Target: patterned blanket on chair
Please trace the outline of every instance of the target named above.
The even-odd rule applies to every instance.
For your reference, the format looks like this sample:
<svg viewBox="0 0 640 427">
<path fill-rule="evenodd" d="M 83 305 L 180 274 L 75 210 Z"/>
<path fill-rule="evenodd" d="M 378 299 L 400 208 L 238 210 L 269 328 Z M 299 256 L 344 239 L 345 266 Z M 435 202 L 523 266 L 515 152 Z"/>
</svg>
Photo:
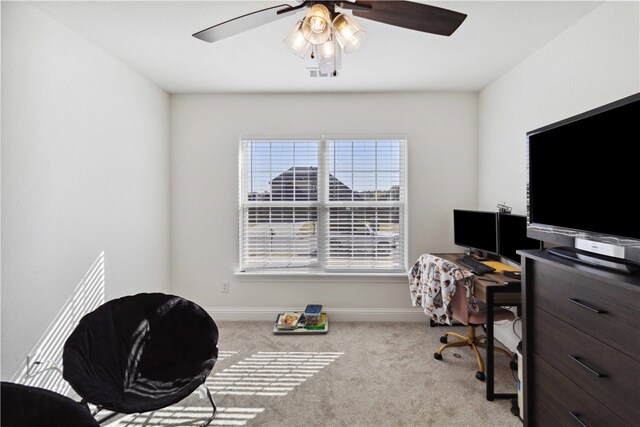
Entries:
<svg viewBox="0 0 640 427">
<path fill-rule="evenodd" d="M 470 311 L 479 311 L 478 303 L 473 295 L 474 276 L 465 272 L 456 265 L 440 257 L 428 254 L 424 254 L 419 257 L 409 274 L 409 283 L 412 305 L 423 307 L 426 315 L 435 322 L 452 325 L 452 315 L 451 300 L 456 290 L 456 284 L 462 284 L 467 291 Z"/>
</svg>

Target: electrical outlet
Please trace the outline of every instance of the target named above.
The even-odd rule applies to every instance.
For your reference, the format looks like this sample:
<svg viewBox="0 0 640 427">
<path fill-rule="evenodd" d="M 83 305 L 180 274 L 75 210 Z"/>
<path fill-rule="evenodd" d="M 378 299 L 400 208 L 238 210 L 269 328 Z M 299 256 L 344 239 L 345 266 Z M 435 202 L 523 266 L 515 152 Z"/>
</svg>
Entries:
<svg viewBox="0 0 640 427">
<path fill-rule="evenodd" d="M 34 370 L 35 366 L 35 365 L 39 364 L 39 351 L 33 351 L 26 356 L 26 368 L 25 377 L 29 377 Z"/>
<path fill-rule="evenodd" d="M 39 355 L 39 353 L 38 351 L 34 351 L 34 352 L 28 354 L 26 358 L 28 368 L 32 367 L 38 359 Z"/>
<path fill-rule="evenodd" d="M 229 293 L 229 281 L 224 281 L 222 284 L 222 293 Z"/>
</svg>

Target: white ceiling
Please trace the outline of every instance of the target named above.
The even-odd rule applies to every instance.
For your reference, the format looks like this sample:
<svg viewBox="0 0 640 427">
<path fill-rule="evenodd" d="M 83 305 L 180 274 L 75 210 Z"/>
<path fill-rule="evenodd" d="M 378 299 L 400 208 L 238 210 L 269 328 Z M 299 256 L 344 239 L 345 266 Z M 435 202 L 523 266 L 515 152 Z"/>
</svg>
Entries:
<svg viewBox="0 0 640 427">
<path fill-rule="evenodd" d="M 591 1 L 531 1 L 527 2 L 509 1 L 447 1 L 421 2 L 469 14 L 467 19 L 451 37 L 437 36 L 391 26 L 364 19 L 355 18 L 366 30 L 367 38 L 362 49 L 343 56 L 342 70 L 338 78 L 309 78 L 306 68 L 314 66 L 314 60 L 296 58 L 281 42 L 300 15 L 290 16 L 275 22 L 211 44 L 193 38 L 191 34 L 210 26 L 256 10 L 283 3 L 284 1 L 76 1 L 72 2 L 34 2 L 46 13 L 107 51 L 170 93 L 233 92 L 344 92 L 411 91 L 478 91 L 559 34 L 602 3 Z"/>
</svg>

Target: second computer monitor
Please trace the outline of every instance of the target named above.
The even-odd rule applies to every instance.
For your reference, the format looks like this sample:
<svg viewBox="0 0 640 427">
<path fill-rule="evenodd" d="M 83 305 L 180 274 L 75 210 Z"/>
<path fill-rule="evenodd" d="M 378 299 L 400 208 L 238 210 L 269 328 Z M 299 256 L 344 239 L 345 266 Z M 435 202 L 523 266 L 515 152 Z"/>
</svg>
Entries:
<svg viewBox="0 0 640 427">
<path fill-rule="evenodd" d="M 516 252 L 517 250 L 532 249 L 540 249 L 541 241 L 527 237 L 527 221 L 526 216 L 520 215 L 504 214 L 500 213 L 498 221 L 499 225 L 498 234 L 499 239 L 498 248 L 498 254 L 502 257 L 506 258 L 518 264 L 521 262 L 520 256 Z"/>
<path fill-rule="evenodd" d="M 490 212 L 454 209 L 454 243 L 457 245 L 489 253 L 496 254 L 498 250 L 497 225 L 497 212 Z"/>
</svg>

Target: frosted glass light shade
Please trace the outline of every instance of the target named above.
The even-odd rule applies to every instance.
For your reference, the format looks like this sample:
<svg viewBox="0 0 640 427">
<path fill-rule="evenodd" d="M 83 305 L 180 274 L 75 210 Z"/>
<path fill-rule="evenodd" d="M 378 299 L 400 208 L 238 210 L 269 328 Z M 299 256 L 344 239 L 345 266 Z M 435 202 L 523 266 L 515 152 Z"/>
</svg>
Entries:
<svg viewBox="0 0 640 427">
<path fill-rule="evenodd" d="M 338 70 L 340 65 L 340 49 L 334 39 L 330 39 L 330 40 L 317 47 L 317 60 L 320 71 L 321 74 L 326 75 L 328 74 L 337 75 L 333 73 Z"/>
<path fill-rule="evenodd" d="M 308 50 L 309 50 L 310 44 L 303 35 L 301 30 L 303 23 L 302 21 L 299 21 L 285 38 L 283 42 L 289 49 L 293 53 L 297 56 L 301 58 L 305 57 Z"/>
<path fill-rule="evenodd" d="M 334 33 L 337 39 L 345 53 L 349 53 L 352 52 L 360 47 L 366 38 L 366 34 L 360 25 L 352 19 L 349 15 L 343 14 L 338 14 L 333 21 Z"/>
<path fill-rule="evenodd" d="M 329 38 L 331 34 L 331 19 L 329 11 L 323 4 L 315 4 L 310 9 L 303 22 L 301 30 L 306 40 L 311 43 L 317 45 L 325 43 Z"/>
<path fill-rule="evenodd" d="M 320 60 L 325 59 L 329 59 L 333 60 L 335 53 L 336 49 L 335 48 L 335 42 L 331 39 L 319 46 L 318 47 L 318 59 Z"/>
</svg>

